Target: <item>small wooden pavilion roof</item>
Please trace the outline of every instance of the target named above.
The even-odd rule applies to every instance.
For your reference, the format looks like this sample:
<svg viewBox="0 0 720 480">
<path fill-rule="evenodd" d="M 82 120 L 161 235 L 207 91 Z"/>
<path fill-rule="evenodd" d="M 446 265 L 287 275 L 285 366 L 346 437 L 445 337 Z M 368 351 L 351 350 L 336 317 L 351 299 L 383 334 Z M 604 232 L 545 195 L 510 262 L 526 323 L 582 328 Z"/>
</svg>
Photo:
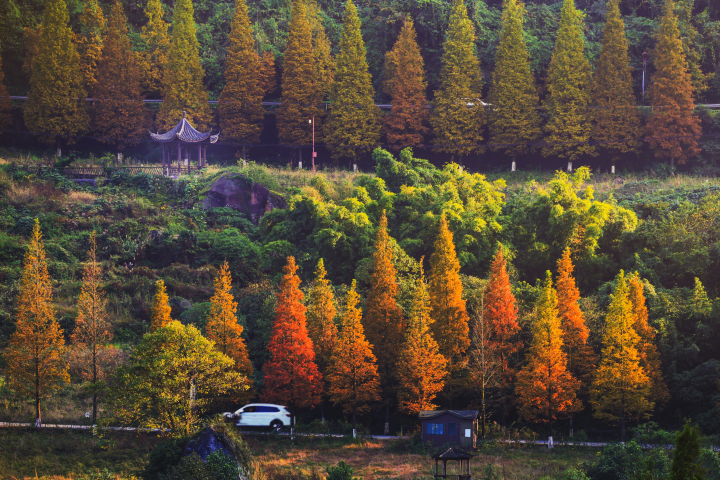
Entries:
<svg viewBox="0 0 720 480">
<path fill-rule="evenodd" d="M 197 131 L 186 119 L 186 112 L 183 112 L 183 118 L 178 124 L 168 131 L 162 134 L 149 132 L 152 139 L 157 142 L 164 143 L 177 141 L 185 143 L 198 143 L 208 141 L 211 143 L 216 143 L 219 137 L 219 133 L 215 135 L 211 135 L 211 131 L 204 133 Z"/>
<path fill-rule="evenodd" d="M 456 448 L 450 448 L 443 453 L 434 455 L 432 458 L 436 460 L 467 460 L 471 459 L 474 455 L 463 451 Z"/>
</svg>

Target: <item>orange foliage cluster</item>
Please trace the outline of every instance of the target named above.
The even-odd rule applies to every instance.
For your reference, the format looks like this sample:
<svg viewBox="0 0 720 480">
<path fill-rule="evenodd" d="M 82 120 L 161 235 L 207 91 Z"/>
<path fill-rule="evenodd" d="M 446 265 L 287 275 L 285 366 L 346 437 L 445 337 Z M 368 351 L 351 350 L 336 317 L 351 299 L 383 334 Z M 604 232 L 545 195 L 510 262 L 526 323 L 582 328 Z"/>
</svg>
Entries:
<svg viewBox="0 0 720 480">
<path fill-rule="evenodd" d="M 151 333 L 169 324 L 172 320 L 171 315 L 171 308 L 169 305 L 169 298 L 166 292 L 165 284 L 163 280 L 158 280 L 156 283 L 156 293 L 153 299 L 153 303 L 151 308 L 150 331 Z"/>
</svg>

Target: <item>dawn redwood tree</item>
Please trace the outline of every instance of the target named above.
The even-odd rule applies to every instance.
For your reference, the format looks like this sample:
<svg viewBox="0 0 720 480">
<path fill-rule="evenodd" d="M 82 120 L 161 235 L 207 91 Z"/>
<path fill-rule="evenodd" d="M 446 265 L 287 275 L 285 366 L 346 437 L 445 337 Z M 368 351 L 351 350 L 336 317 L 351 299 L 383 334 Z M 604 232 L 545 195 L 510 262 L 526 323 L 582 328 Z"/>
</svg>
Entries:
<svg viewBox="0 0 720 480">
<path fill-rule="evenodd" d="M 397 274 L 393 261 L 393 255 L 387 228 L 387 217 L 383 211 L 379 223 L 374 247 L 372 276 L 370 282 L 371 286 L 366 299 L 366 309 L 363 321 L 368 340 L 373 347 L 373 351 L 377 360 L 386 415 L 385 433 L 389 431 L 389 418 L 390 398 L 394 397 L 395 379 L 395 372 L 398 352 L 397 348 L 402 343 L 404 328 L 404 320 L 402 311 L 397 302 L 398 289 Z"/>
<path fill-rule="evenodd" d="M 482 151 L 479 144 L 483 139 L 483 128 L 485 124 L 485 112 L 481 103 L 482 77 L 479 60 L 476 54 L 474 25 L 468 16 L 467 9 L 463 0 L 454 0 L 441 59 L 440 89 L 436 91 L 430 118 L 434 138 L 433 143 L 439 146 L 437 150 L 462 157 L 474 152 Z"/>
<path fill-rule="evenodd" d="M 142 29 L 141 38 L 143 42 L 143 48 L 138 54 L 139 64 L 142 81 L 142 92 L 150 98 L 159 99 L 163 97 L 163 70 L 170 45 L 170 38 L 168 33 L 169 25 L 164 19 L 163 5 L 161 0 L 148 0 L 145 12 L 147 23 Z"/>
<path fill-rule="evenodd" d="M 624 276 L 621 270 L 616 279 L 616 284 L 607 313 L 601 358 L 590 389 L 590 402 L 594 410 L 593 414 L 597 419 L 621 423 L 621 441 L 625 442 L 625 423 L 627 418 L 638 418 L 653 408 L 654 404 L 649 398 L 651 382 L 641 365 L 637 347 L 640 339 L 634 328 L 635 316 L 629 296 L 628 283 Z"/>
<path fill-rule="evenodd" d="M 558 302 L 555 290 L 552 286 L 551 274 L 548 270 L 537 305 L 536 315 L 531 328 L 533 337 L 526 355 L 527 365 L 518 373 L 516 391 L 518 395 L 519 410 L 520 416 L 530 421 L 548 424 L 550 435 L 557 420 L 567 418 L 581 409 L 582 405 L 575 395 L 580 382 L 570 374 L 566 366 L 566 356 L 562 349 L 563 345 L 561 323 L 558 313 Z"/>
<path fill-rule="evenodd" d="M 494 108 L 489 112 L 488 118 L 491 148 L 496 151 L 503 151 L 514 159 L 519 155 L 530 152 L 531 148 L 526 144 L 538 139 L 541 135 L 540 120 L 537 109 L 539 100 L 534 78 L 529 61 L 529 56 L 523 34 L 523 22 L 524 6 L 516 0 L 506 0 L 503 4 L 499 42 L 495 56 L 495 63 L 488 101 Z"/>
<path fill-rule="evenodd" d="M 481 420 L 480 429 L 481 439 L 485 440 L 487 419 L 487 409 L 488 401 L 494 399 L 494 395 L 501 380 L 499 360 L 492 348 L 491 330 L 484 316 L 484 294 L 481 303 L 478 309 L 472 316 L 473 323 L 472 328 L 471 346 L 468 357 L 469 372 L 480 401 L 480 414 Z"/>
<path fill-rule="evenodd" d="M 100 382 L 107 374 L 107 366 L 108 348 L 113 349 L 109 344 L 113 337 L 112 328 L 108 318 L 107 309 L 107 302 L 102 285 L 102 268 L 97 258 L 96 232 L 92 232 L 90 239 L 90 247 L 88 253 L 88 259 L 83 272 L 83 281 L 77 306 L 78 312 L 71 340 L 74 346 L 80 352 L 75 356 L 85 360 L 84 370 L 88 373 L 89 389 L 92 394 L 92 425 L 97 424 L 97 407 L 98 395 L 102 387 Z"/>
<path fill-rule="evenodd" d="M 135 55 L 128 36 L 127 22 L 121 2 L 117 1 L 113 5 L 102 49 L 102 55 L 98 63 L 92 94 L 94 101 L 94 128 L 105 143 L 114 143 L 120 151 L 128 144 L 136 144 L 145 132 L 145 119 L 143 98 L 140 93 L 140 74 Z"/>
<path fill-rule="evenodd" d="M 281 281 L 277 295 L 276 312 L 270 341 L 267 347 L 271 358 L 263 365 L 264 387 L 261 397 L 263 401 L 287 404 L 291 411 L 291 428 L 294 428 L 295 409 L 312 407 L 320 403 L 322 390 L 322 378 L 317 368 L 313 346 L 307 331 L 306 308 L 302 303 L 303 297 L 294 257 L 289 256 L 283 271 L 284 275 Z"/>
<path fill-rule="evenodd" d="M 629 278 L 629 297 L 632 307 L 634 318 L 633 328 L 640 338 L 637 347 L 640 365 L 650 380 L 650 387 L 649 400 L 653 402 L 657 408 L 667 403 L 670 399 L 668 388 L 663 378 L 660 354 L 655 343 L 656 331 L 648 324 L 648 311 L 644 294 L 644 285 L 637 273 Z"/>
<path fill-rule="evenodd" d="M 62 329 L 56 319 L 52 299 L 52 288 L 39 222 L 36 218 L 27 252 L 24 259 L 15 314 L 15 330 L 10 337 L 8 346 L 4 353 L 7 377 L 11 388 L 22 395 L 33 397 L 35 404 L 36 425 L 41 425 L 41 401 L 49 396 L 69 381 L 68 364 L 65 355 L 65 342 Z"/>
<path fill-rule="evenodd" d="M 705 480 L 707 477 L 707 471 L 703 464 L 701 456 L 703 451 L 702 444 L 702 435 L 700 429 L 686 421 L 682 431 L 677 432 L 676 437 L 676 446 L 673 452 L 672 461 L 669 480 Z"/>
<path fill-rule="evenodd" d="M 262 102 L 265 91 L 263 68 L 264 64 L 255 49 L 255 40 L 245 0 L 236 0 L 234 15 L 232 21 L 224 73 L 225 85 L 222 90 L 218 103 L 220 119 L 220 128 L 225 138 L 243 143 L 254 143 L 259 141 L 263 125 L 264 113 Z M 272 67 L 274 71 L 274 61 Z"/>
<path fill-rule="evenodd" d="M 503 424 L 511 401 L 511 388 L 514 383 L 516 373 L 511 363 L 512 358 L 519 350 L 522 344 L 516 338 L 520 328 L 517 321 L 518 311 L 515 298 L 512 292 L 509 276 L 507 270 L 507 263 L 502 252 L 502 246 L 499 245 L 491 266 L 490 274 L 484 298 L 484 310 L 483 317 L 487 324 L 489 340 L 487 344 L 488 353 L 495 358 L 498 364 L 498 383 L 500 387 L 499 398 L 502 408 Z"/>
<path fill-rule="evenodd" d="M 169 305 L 169 298 L 166 292 L 166 288 L 163 280 L 158 280 L 156 283 L 156 292 L 153 298 L 153 303 L 151 307 L 151 314 L 149 331 L 152 332 L 163 327 L 172 321 L 171 314 L 171 308 Z"/>
<path fill-rule="evenodd" d="M 251 379 L 253 374 L 253 367 L 250 361 L 245 341 L 242 337 L 243 327 L 238 323 L 237 314 L 238 304 L 231 293 L 232 285 L 232 279 L 228 263 L 226 261 L 221 267 L 214 281 L 214 294 L 210 300 L 210 311 L 205 329 L 207 338 L 215 342 L 215 346 L 220 352 L 234 360 L 235 364 L 235 369 L 245 377 Z M 253 394 L 249 389 L 247 394 L 243 395 L 246 400 Z M 251 381 L 249 380 L 247 385 L 251 386 Z"/>
<path fill-rule="evenodd" d="M 96 84 L 97 67 L 102 55 L 106 24 L 106 20 L 99 4 L 97 0 L 87 0 L 79 17 L 80 31 L 76 41 L 78 53 L 80 57 L 80 67 L 83 78 L 83 83 L 84 87 L 87 92 L 92 92 Z"/>
<path fill-rule="evenodd" d="M 315 63 L 315 77 L 321 91 L 321 95 L 323 99 L 328 95 L 333 85 L 334 77 L 335 61 L 331 52 L 332 46 L 323 26 L 322 15 L 323 11 L 319 4 L 314 0 L 308 0 L 307 5 L 307 17 L 312 37 L 312 47 Z"/>
<path fill-rule="evenodd" d="M 620 155 L 636 151 L 640 144 L 637 140 L 641 131 L 641 122 L 632 85 L 632 73 L 628 51 L 628 44 L 625 32 L 625 25 L 619 10 L 619 0 L 609 0 L 606 10 L 606 21 L 604 26 L 600 52 L 595 64 L 592 87 L 593 118 L 592 135 L 593 140 L 601 143 L 597 147 L 610 155 L 613 168 Z"/>
<path fill-rule="evenodd" d="M 69 26 L 69 14 L 64 0 L 49 0 L 46 4 L 39 38 L 37 42 L 37 53 L 32 56 L 31 65 L 30 87 L 24 109 L 25 123 L 29 130 L 40 135 L 39 138 L 45 143 L 55 143 L 60 155 L 63 143 L 73 143 L 75 135 L 83 134 L 89 128 L 89 117 L 86 110 L 86 103 L 87 92 L 83 85 L 83 76 L 80 67 L 80 58 L 73 43 L 74 35 Z"/>
<path fill-rule="evenodd" d="M 329 386 L 328 391 L 330 398 L 334 404 L 342 404 L 344 413 L 352 413 L 353 432 L 356 430 L 356 415 L 368 411 L 370 404 L 380 400 L 379 381 L 375 357 L 372 352 L 372 347 L 366 339 L 361 321 L 362 312 L 358 305 L 360 298 L 356 290 L 356 283 L 354 279 L 346 296 L 342 319 L 342 327 L 337 339 L 329 367 L 327 381 Z"/>
<path fill-rule="evenodd" d="M 177 0 L 174 5 L 172 36 L 169 49 L 163 65 L 162 84 L 163 101 L 157 116 L 157 123 L 160 128 L 166 130 L 176 125 L 183 117 L 183 112 L 187 112 L 187 119 L 197 130 L 206 131 L 211 127 L 212 115 L 208 102 L 208 95 L 203 82 L 205 74 L 201 65 L 192 0 Z"/>
<path fill-rule="evenodd" d="M 594 147 L 586 142 L 590 141 L 591 125 L 587 109 L 591 98 L 591 68 L 585 55 L 585 48 L 583 14 L 575 8 L 574 0 L 563 0 L 555 46 L 548 70 L 548 95 L 545 102 L 549 119 L 545 127 L 545 139 L 546 145 L 543 149 L 543 156 L 558 156 L 573 161 L 583 155 L 594 153 Z"/>
<path fill-rule="evenodd" d="M 438 407 L 433 402 L 437 394 L 443 390 L 447 373 L 447 360 L 441 353 L 437 343 L 433 337 L 431 327 L 435 321 L 431 311 L 431 300 L 425 282 L 424 276 L 421 270 L 413 294 L 413 302 L 403 345 L 400 352 L 397 369 L 398 389 L 398 406 L 399 410 L 411 415 L 417 415 L 424 410 L 432 410 Z"/>
<path fill-rule="evenodd" d="M 376 146 L 380 137 L 380 127 L 381 113 L 374 101 L 374 91 L 367 61 L 365 45 L 361 33 L 361 25 L 357 10 L 352 0 L 347 0 L 343 20 L 343 31 L 335 64 L 334 80 L 329 95 L 331 101 L 329 114 L 325 130 L 325 139 L 331 150 L 333 157 L 337 159 L 350 158 L 356 163 L 359 154 Z"/>
<path fill-rule="evenodd" d="M 657 42 L 653 58 L 656 71 L 652 76 L 652 81 L 649 88 L 649 95 L 652 108 L 652 113 L 647 122 L 648 140 L 657 157 L 669 159 L 672 166 L 676 161 L 682 165 L 691 157 L 699 153 L 698 136 L 702 133 L 700 118 L 692 113 L 695 105 L 691 78 L 676 15 L 674 11 L 675 3 L 671 0 L 666 0 L 664 10 L 656 36 Z"/>
<path fill-rule="evenodd" d="M 416 33 L 412 19 L 408 16 L 405 20 L 402 28 L 394 47 L 385 54 L 385 65 L 384 90 L 389 95 L 392 106 L 391 112 L 383 117 L 384 131 L 389 144 L 398 146 L 398 148 L 423 144 L 425 135 L 429 132 L 427 125 L 428 119 L 427 96 L 426 98 L 427 82 L 425 77 L 424 64 L 416 38 Z"/>
<path fill-rule="evenodd" d="M 277 77 L 275 57 L 272 51 L 265 51 L 260 58 L 259 83 L 264 96 L 272 94 L 277 88 L 278 79 Z"/>
</svg>

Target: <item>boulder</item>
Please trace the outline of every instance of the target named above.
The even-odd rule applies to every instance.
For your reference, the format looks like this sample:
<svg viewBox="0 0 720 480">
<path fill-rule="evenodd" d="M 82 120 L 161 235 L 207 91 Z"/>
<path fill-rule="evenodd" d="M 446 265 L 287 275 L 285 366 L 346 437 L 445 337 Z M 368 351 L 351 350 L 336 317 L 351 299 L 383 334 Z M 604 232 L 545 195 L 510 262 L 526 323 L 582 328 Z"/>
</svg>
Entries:
<svg viewBox="0 0 720 480">
<path fill-rule="evenodd" d="M 224 174 L 213 182 L 202 204 L 204 208 L 209 209 L 223 207 L 233 208 L 249 215 L 252 222 L 256 225 L 264 215 L 276 208 L 287 208 L 287 204 L 284 198 L 270 191 L 263 186 L 240 174 Z"/>
<path fill-rule="evenodd" d="M 194 438 L 187 443 L 183 452 L 183 456 L 192 455 L 190 454 L 195 453 L 205 461 L 210 454 L 218 450 L 222 451 L 231 458 L 235 458 L 235 456 L 225 443 L 220 435 L 217 434 L 211 427 L 207 427 Z"/>
</svg>

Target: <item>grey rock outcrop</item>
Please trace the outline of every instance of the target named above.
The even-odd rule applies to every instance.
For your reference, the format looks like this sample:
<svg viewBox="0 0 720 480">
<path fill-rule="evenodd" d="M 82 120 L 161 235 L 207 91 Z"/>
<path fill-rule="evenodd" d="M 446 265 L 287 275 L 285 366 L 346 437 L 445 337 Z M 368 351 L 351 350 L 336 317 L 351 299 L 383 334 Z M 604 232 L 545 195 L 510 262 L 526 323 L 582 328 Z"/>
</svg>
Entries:
<svg viewBox="0 0 720 480">
<path fill-rule="evenodd" d="M 253 223 L 257 224 L 264 215 L 276 208 L 287 209 L 287 204 L 284 198 L 270 191 L 266 188 L 248 178 L 238 174 L 224 174 L 213 182 L 202 204 L 207 209 L 223 207 L 233 208 L 249 215 Z"/>
<path fill-rule="evenodd" d="M 183 452 L 183 456 L 191 455 L 192 453 L 196 453 L 206 462 L 208 455 L 218 450 L 224 451 L 222 452 L 233 459 L 235 456 L 225 444 L 222 439 L 211 427 L 207 427 L 195 438 L 189 441 L 186 445 Z"/>
</svg>

